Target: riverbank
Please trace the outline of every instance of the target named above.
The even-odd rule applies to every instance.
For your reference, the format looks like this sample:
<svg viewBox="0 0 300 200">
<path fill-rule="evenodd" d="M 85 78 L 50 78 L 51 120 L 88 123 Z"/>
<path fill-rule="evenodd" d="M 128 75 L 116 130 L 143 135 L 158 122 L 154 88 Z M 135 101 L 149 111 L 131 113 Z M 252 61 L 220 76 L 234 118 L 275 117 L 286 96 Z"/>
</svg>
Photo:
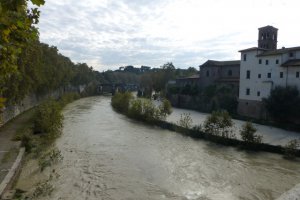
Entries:
<svg viewBox="0 0 300 200">
<path fill-rule="evenodd" d="M 0 186 L 1 184 L 0 193 L 0 198 L 12 185 L 17 176 L 18 169 L 21 164 L 22 157 L 17 163 L 18 154 L 19 155 L 21 145 L 20 141 L 15 140 L 16 136 L 19 134 L 28 132 L 31 127 L 32 122 L 34 114 L 34 109 L 31 109 L 19 115 L 10 121 L 0 128 Z"/>
<path fill-rule="evenodd" d="M 286 155 L 291 153 L 289 147 L 259 142 L 260 143 L 255 142 L 255 143 L 242 140 L 236 137 L 232 137 L 222 136 L 222 134 L 213 134 L 204 132 L 202 128 L 200 128 L 202 124 L 198 124 L 192 128 L 185 128 L 178 125 L 174 123 L 166 121 L 158 116 L 156 118 L 159 109 L 152 105 L 148 99 L 147 104 L 144 105 L 139 103 L 147 100 L 140 101 L 142 100 L 132 98 L 127 92 L 123 94 L 118 94 L 112 97 L 112 107 L 118 112 L 136 120 L 141 121 L 147 124 L 152 125 L 158 126 L 164 129 L 177 132 L 184 135 L 197 139 L 202 139 L 216 143 L 228 146 L 238 147 L 239 149 L 243 149 L 255 151 L 263 151 Z M 297 147 L 293 147 L 292 152 L 293 156 L 300 157 L 300 151 Z M 151 106 L 147 105 L 151 104 Z M 287 156 L 290 157 L 290 155 Z"/>
<path fill-rule="evenodd" d="M 9 184 L 6 189 L 7 190 L 14 185 L 15 189 L 11 190 L 11 196 L 18 198 L 22 196 L 28 196 L 37 195 L 41 193 L 49 192 L 51 188 L 47 188 L 49 179 L 51 179 L 56 176 L 55 172 L 43 169 L 47 168 L 56 163 L 61 159 L 60 154 L 53 145 L 54 141 L 60 134 L 60 130 L 62 127 L 62 118 L 59 113 L 65 105 L 79 98 L 79 95 L 74 93 L 70 93 L 62 96 L 57 102 L 53 100 L 49 100 L 34 108 L 18 116 L 1 127 L 0 135 L 5 135 L 4 139 L 0 141 L 5 143 L 7 148 L 11 148 L 13 142 L 19 145 L 13 150 L 17 150 L 21 146 L 26 147 L 26 152 L 21 171 L 20 178 L 18 179 L 18 174 L 11 177 L 10 176 Z M 10 165 L 6 165 L 8 171 L 14 167 L 12 164 L 16 159 L 16 155 L 7 153 L 7 157 L 11 160 Z M 47 179 L 35 179 L 36 176 L 42 173 L 43 170 L 47 173 Z M 28 174 L 28 170 L 32 173 L 37 173 L 35 175 L 24 178 L 24 173 Z M 32 180 L 32 184 L 28 184 L 22 185 L 22 181 L 27 180 L 28 179 Z M 10 134 L 1 134 L 5 132 Z M 5 144 L 0 147 L 5 147 Z M 19 167 L 21 162 L 19 162 L 18 169 Z M 40 183 L 41 180 L 43 184 Z"/>
<path fill-rule="evenodd" d="M 276 122 L 266 119 L 261 119 L 253 118 L 245 116 L 238 115 L 237 113 L 231 113 L 232 118 L 236 120 L 249 121 L 260 125 L 271 126 L 277 128 L 283 129 L 284 130 L 298 132 L 300 138 L 300 124 L 290 123 L 280 123 Z M 201 113 L 206 114 L 210 114 L 212 113 L 205 110 L 199 109 L 197 109 L 197 105 L 196 107 L 192 106 L 188 106 L 186 105 L 190 103 L 182 104 L 174 103 L 174 98 L 169 97 L 171 100 L 173 108 L 174 107 L 179 109 L 183 109 Z M 183 96 L 182 98 L 184 99 L 185 97 Z M 193 103 L 196 105 L 195 103 L 195 102 Z"/>
<path fill-rule="evenodd" d="M 55 171 L 61 176 L 51 183 L 55 188 L 50 196 L 39 198 L 44 200 L 65 199 L 87 199 L 91 200 L 106 199 L 116 200 L 123 199 L 148 199 L 159 200 L 164 199 L 168 200 L 181 199 L 203 199 L 226 200 L 253 199 L 273 200 L 300 182 L 300 172 L 299 163 L 283 159 L 281 155 L 270 153 L 239 150 L 233 147 L 220 145 L 201 139 L 196 139 L 132 119 L 113 111 L 110 105 L 111 98 L 101 96 L 80 99 L 66 106 L 64 110 L 64 122 L 63 135 L 55 141 L 64 158 L 62 162 L 55 166 Z"/>
</svg>

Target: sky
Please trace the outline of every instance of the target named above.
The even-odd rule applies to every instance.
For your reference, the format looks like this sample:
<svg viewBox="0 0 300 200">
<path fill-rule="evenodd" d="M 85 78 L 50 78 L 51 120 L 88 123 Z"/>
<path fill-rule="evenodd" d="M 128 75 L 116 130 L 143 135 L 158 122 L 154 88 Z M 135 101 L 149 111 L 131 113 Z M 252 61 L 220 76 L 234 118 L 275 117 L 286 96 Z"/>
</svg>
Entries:
<svg viewBox="0 0 300 200">
<path fill-rule="evenodd" d="M 121 66 L 133 65 L 137 67 L 144 66 L 159 67 L 168 62 L 172 62 L 176 68 L 184 68 L 193 67 L 197 68 L 207 60 L 234 60 L 240 58 L 239 50 L 257 46 L 258 28 L 268 25 L 278 28 L 278 48 L 300 46 L 300 30 L 299 26 L 300 10 L 300 0 L 163 0 L 46 0 L 46 4 L 40 8 L 41 12 L 40 21 L 38 26 L 40 33 L 40 41 L 58 47 L 60 53 L 70 58 L 74 62 L 84 62 L 98 71 L 111 70 L 117 69 Z"/>
</svg>

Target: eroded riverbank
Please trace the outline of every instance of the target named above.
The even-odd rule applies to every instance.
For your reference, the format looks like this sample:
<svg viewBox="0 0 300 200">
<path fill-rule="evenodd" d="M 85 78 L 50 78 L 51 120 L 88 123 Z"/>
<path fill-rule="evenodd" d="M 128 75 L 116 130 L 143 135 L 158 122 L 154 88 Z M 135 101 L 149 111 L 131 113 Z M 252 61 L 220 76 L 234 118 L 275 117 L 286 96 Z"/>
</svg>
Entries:
<svg viewBox="0 0 300 200">
<path fill-rule="evenodd" d="M 53 182 L 55 190 L 49 199 L 187 199 L 273 199 L 300 182 L 300 174 L 299 163 L 284 160 L 278 155 L 266 153 L 249 153 L 228 147 L 223 147 L 204 141 L 197 141 L 169 131 L 151 127 L 129 119 L 111 110 L 109 97 L 93 97 L 79 100 L 67 106 L 63 113 L 65 117 L 63 135 L 56 142 L 64 157 L 63 162 L 57 166 L 56 170 L 60 177 Z"/>
</svg>

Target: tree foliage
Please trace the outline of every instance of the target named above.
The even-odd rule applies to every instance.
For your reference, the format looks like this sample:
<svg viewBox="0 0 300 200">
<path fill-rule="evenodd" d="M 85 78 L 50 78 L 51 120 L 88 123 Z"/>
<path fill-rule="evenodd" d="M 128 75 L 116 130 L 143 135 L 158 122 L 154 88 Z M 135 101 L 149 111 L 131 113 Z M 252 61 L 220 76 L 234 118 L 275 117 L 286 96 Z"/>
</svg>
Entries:
<svg viewBox="0 0 300 200">
<path fill-rule="evenodd" d="M 0 4 L 0 97 L 3 93 L 8 88 L 4 85 L 12 75 L 19 76 L 18 65 L 18 60 L 20 55 L 25 47 L 38 38 L 38 32 L 34 25 L 38 23 L 39 13 L 40 15 L 38 8 L 33 8 L 29 9 L 27 6 L 28 2 L 30 2 L 34 5 L 39 6 L 44 4 L 44 0 L 9 0 L 5 1 L 1 1 Z"/>
<path fill-rule="evenodd" d="M 255 143 L 253 144 L 260 143 L 262 142 L 262 136 L 255 134 L 255 133 L 257 130 L 253 125 L 251 122 L 246 122 L 242 127 L 241 131 L 240 129 L 240 134 L 243 141 L 250 143 Z"/>
<path fill-rule="evenodd" d="M 233 123 L 232 119 L 227 111 L 213 111 L 212 114 L 207 117 L 204 123 L 203 127 L 205 132 L 212 135 L 221 136 L 227 138 L 234 138 L 235 136 L 232 129 L 233 125 Z"/>
<path fill-rule="evenodd" d="M 299 120 L 300 114 L 300 97 L 298 89 L 296 87 L 292 87 L 288 86 L 286 87 L 276 86 L 271 92 L 269 97 L 265 99 L 264 100 L 265 105 L 268 112 L 274 120 L 278 121 L 279 122 L 287 122 L 292 119 L 298 118 Z"/>
</svg>

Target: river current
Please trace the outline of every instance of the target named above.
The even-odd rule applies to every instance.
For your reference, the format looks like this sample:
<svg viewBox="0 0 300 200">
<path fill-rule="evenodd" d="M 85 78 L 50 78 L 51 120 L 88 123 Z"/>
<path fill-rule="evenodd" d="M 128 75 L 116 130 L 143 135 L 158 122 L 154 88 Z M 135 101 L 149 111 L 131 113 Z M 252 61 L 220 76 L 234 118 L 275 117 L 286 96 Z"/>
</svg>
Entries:
<svg viewBox="0 0 300 200">
<path fill-rule="evenodd" d="M 93 97 L 81 99 L 68 105 L 64 111 L 64 124 L 63 135 L 57 141 L 57 145 L 65 159 L 57 166 L 57 172 L 61 175 L 54 183 L 55 189 L 50 199 L 108 199 L 120 200 L 173 199 L 226 200 L 245 199 L 274 199 L 295 185 L 300 182 L 300 163 L 283 160 L 280 155 L 268 153 L 257 153 L 242 151 L 234 148 L 221 146 L 201 140 L 196 140 L 170 131 L 157 128 L 129 119 L 124 116 L 113 111 L 110 105 L 110 97 Z"/>
</svg>

